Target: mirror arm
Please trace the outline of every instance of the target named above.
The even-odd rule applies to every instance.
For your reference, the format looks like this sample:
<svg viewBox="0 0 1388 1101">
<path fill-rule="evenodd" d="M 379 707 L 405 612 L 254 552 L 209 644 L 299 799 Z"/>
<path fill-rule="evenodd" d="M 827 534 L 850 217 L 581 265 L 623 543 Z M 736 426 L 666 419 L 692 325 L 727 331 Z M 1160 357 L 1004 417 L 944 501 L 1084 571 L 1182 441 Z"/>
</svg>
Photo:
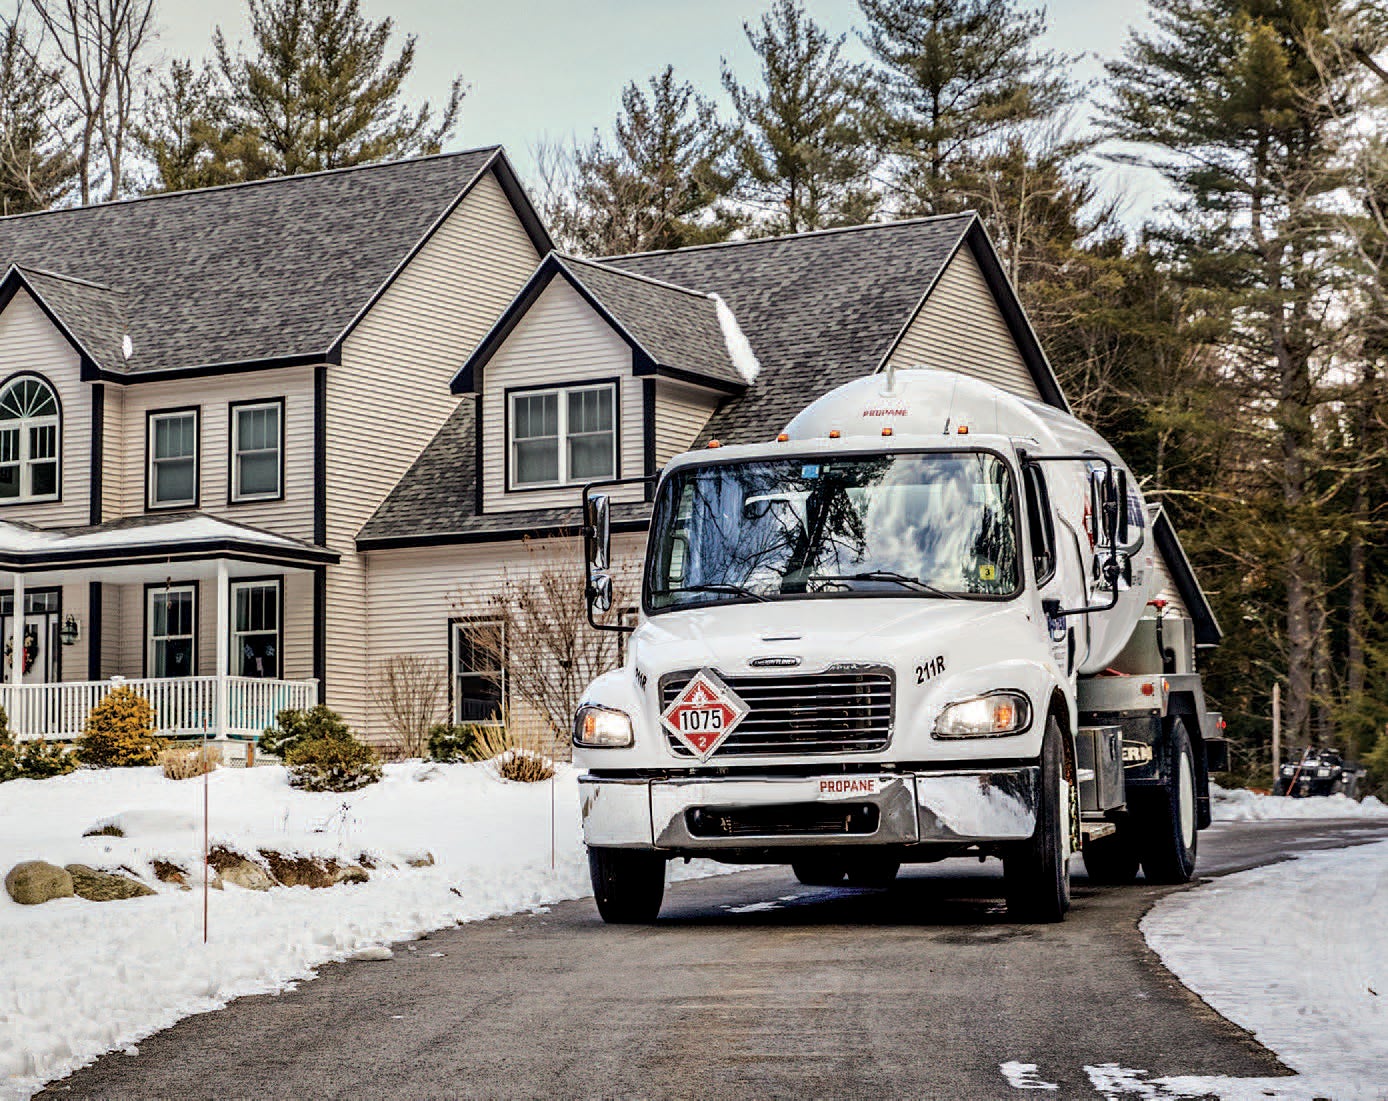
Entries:
<svg viewBox="0 0 1388 1101">
<path fill-rule="evenodd" d="M 584 592 L 583 596 L 588 624 L 596 630 L 623 633 L 629 633 L 635 630 L 635 625 L 616 623 L 601 623 L 594 619 L 592 597 L 595 593 L 591 578 L 590 568 L 592 543 L 597 534 L 595 527 L 588 523 L 590 493 L 595 490 L 610 487 L 640 484 L 650 486 L 658 480 L 659 474 L 646 477 L 603 480 L 586 483 L 582 488 L 581 499 L 581 521 L 580 529 L 583 560 Z"/>
</svg>

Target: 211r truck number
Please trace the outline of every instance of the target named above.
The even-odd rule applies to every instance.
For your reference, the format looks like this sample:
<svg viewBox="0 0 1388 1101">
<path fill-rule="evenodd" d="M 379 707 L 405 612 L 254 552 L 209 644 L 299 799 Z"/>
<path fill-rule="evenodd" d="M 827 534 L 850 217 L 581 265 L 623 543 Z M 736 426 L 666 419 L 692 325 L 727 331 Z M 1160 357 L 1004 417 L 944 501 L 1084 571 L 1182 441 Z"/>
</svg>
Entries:
<svg viewBox="0 0 1388 1101">
<path fill-rule="evenodd" d="M 945 670 L 945 659 L 943 655 L 939 655 L 916 666 L 915 671 L 917 684 L 923 684 L 928 680 L 940 675 Z"/>
</svg>

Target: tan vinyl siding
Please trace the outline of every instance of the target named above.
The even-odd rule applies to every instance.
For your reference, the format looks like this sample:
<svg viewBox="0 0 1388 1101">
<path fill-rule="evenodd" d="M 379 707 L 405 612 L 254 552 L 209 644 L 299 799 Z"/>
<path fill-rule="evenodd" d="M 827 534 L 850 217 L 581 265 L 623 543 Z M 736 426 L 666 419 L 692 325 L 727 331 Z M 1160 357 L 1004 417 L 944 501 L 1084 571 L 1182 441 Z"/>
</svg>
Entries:
<svg viewBox="0 0 1388 1101">
<path fill-rule="evenodd" d="M 145 512 L 147 483 L 148 412 L 155 410 L 194 407 L 200 410 L 199 482 L 201 511 L 308 541 L 313 536 L 314 367 L 295 367 L 203 378 L 143 384 L 127 387 L 122 401 L 118 399 L 122 478 L 119 511 L 106 514 L 104 520 Z M 229 503 L 231 403 L 284 399 L 283 500 Z M 108 408 L 108 424 L 114 418 Z"/>
<path fill-rule="evenodd" d="M 643 473 L 642 382 L 631 375 L 632 350 L 561 276 L 549 284 L 483 370 L 480 402 L 484 447 L 483 510 L 489 512 L 571 506 L 577 503 L 578 489 L 574 486 L 506 491 L 509 448 L 506 436 L 507 390 L 619 380 L 618 448 L 620 477 L 638 477 Z M 640 486 L 615 491 L 614 498 L 640 500 Z"/>
<path fill-rule="evenodd" d="M 965 246 L 954 256 L 888 360 L 888 364 L 899 368 L 928 367 L 954 371 L 986 381 L 1018 396 L 1039 400 L 1040 393 L 1020 353 L 972 252 Z"/>
<path fill-rule="evenodd" d="M 19 289 L 0 315 L 0 382 L 19 372 L 32 372 L 45 378 L 57 393 L 61 409 L 61 500 L 26 504 L 0 501 L 0 519 L 26 522 L 46 527 L 87 524 L 90 513 L 89 496 L 91 420 L 90 387 L 80 379 L 80 357 L 25 289 Z"/>
<path fill-rule="evenodd" d="M 101 677 L 105 679 L 123 672 L 127 668 L 124 664 L 124 648 L 126 644 L 124 587 L 105 582 L 102 588 L 102 610 L 100 659 L 101 665 Z M 140 628 L 138 624 L 130 629 L 137 636 Z"/>
<path fill-rule="evenodd" d="M 82 636 L 75 644 L 68 646 L 59 644 L 61 669 L 60 679 L 65 682 L 86 680 L 88 672 L 87 628 L 88 598 L 88 588 L 85 581 L 64 583 L 61 587 L 60 610 L 58 624 L 60 631 L 63 622 L 69 614 L 75 615 L 82 627 Z"/>
<path fill-rule="evenodd" d="M 469 350 L 476 346 L 519 291 L 538 263 L 537 252 L 493 175 L 489 172 L 471 191 L 361 321 L 345 343 L 341 365 L 327 369 L 327 545 L 342 556 L 340 564 L 328 568 L 326 702 L 358 724 L 365 715 L 366 633 L 363 614 L 367 591 L 365 562 L 354 552 L 355 535 L 455 407 L 459 398 L 450 393 L 450 382 Z"/>
<path fill-rule="evenodd" d="M 518 577 L 552 562 L 572 565 L 577 579 L 579 549 L 576 540 L 551 540 L 535 543 L 530 550 L 518 540 L 504 542 L 421 549 L 375 551 L 369 555 L 371 583 L 368 595 L 369 667 L 374 669 L 394 655 L 411 654 L 446 664 L 448 656 L 450 620 L 471 615 L 484 615 L 504 576 Z M 614 559 L 619 570 L 630 567 L 633 589 L 645 543 L 644 533 L 614 537 Z M 371 738 L 381 740 L 386 733 L 375 713 L 368 728 Z M 576 579 L 572 598 L 578 602 L 582 597 Z"/>
<path fill-rule="evenodd" d="M 690 449 L 696 441 L 718 404 L 719 396 L 702 389 L 661 380 L 656 385 L 655 437 L 657 468 L 662 467 L 675 456 Z"/>
</svg>

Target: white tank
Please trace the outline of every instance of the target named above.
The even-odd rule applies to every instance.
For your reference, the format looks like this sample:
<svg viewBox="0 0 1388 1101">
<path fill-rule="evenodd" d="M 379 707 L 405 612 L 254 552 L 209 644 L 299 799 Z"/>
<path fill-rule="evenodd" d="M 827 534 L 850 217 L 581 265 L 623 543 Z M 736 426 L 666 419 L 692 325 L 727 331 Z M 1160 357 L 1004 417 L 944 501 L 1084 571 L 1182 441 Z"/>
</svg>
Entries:
<svg viewBox="0 0 1388 1101">
<path fill-rule="evenodd" d="M 891 370 L 847 383 L 808 405 L 784 430 L 791 440 L 830 439 L 833 432 L 845 441 L 871 439 L 873 448 L 896 446 L 997 446 L 1005 436 L 1013 447 L 1035 454 L 1091 455 L 1106 459 L 1127 477 L 1128 542 L 1118 549 L 1131 566 L 1119 583 L 1118 600 L 1112 609 L 1070 619 L 1078 636 L 1077 669 L 1082 675 L 1102 672 L 1117 658 L 1146 609 L 1154 572 L 1153 551 L 1144 503 L 1135 478 L 1110 445 L 1089 426 L 1063 411 L 1009 393 L 982 381 L 950 372 L 922 368 Z M 1059 585 L 1067 603 L 1106 604 L 1113 596 L 1100 577 L 1099 563 L 1110 556 L 1105 548 L 1096 548 L 1101 521 L 1094 515 L 1095 491 L 1091 474 L 1103 475 L 1103 465 L 1077 462 L 1042 463 L 1056 524 Z"/>
</svg>

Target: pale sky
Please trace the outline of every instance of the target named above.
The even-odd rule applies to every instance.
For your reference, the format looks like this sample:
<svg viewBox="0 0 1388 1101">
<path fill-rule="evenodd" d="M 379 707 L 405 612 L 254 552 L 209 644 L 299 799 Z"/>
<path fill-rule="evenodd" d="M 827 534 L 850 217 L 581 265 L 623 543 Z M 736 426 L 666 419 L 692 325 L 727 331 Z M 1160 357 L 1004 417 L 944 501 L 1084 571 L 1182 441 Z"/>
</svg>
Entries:
<svg viewBox="0 0 1388 1101">
<path fill-rule="evenodd" d="M 408 86 L 411 99 L 442 100 L 453 77 L 460 74 L 470 86 L 454 148 L 503 143 L 524 177 L 532 174 L 534 145 L 542 138 L 588 137 L 595 127 L 609 131 L 624 83 L 646 77 L 671 62 L 679 75 L 722 100 L 719 82 L 720 57 L 726 57 L 744 80 L 755 75 L 753 57 L 741 30 L 742 21 L 756 19 L 770 4 L 756 0 L 509 0 L 362 0 L 369 18 L 392 17 L 398 37 L 413 33 L 418 39 L 416 67 Z M 1076 76 L 1093 79 L 1103 72 L 1098 58 L 1118 55 L 1132 23 L 1144 19 L 1145 4 L 1131 0 L 1055 0 L 1049 6 L 1048 46 L 1085 57 L 1075 67 Z M 212 29 L 219 24 L 233 42 L 245 34 L 244 4 L 230 0 L 162 0 L 159 50 L 170 56 L 209 56 Z M 833 32 L 850 32 L 860 16 L 856 0 L 806 0 L 809 12 Z M 1132 194 L 1131 217 L 1141 217 L 1157 195 L 1149 174 L 1112 168 L 1105 179 Z M 850 34 L 849 49 L 861 57 L 861 47 Z"/>
</svg>

